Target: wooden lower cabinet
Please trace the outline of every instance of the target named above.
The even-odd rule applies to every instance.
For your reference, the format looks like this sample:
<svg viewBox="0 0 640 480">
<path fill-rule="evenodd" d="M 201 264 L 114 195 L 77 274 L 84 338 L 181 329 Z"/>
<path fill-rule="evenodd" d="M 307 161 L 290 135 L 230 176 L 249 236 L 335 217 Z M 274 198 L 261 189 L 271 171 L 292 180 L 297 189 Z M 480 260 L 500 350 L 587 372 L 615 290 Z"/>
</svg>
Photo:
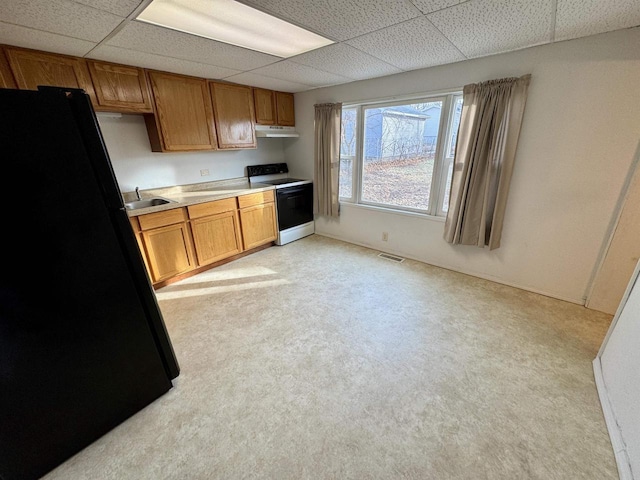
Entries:
<svg viewBox="0 0 640 480">
<path fill-rule="evenodd" d="M 139 249 L 147 271 L 150 277 L 151 275 L 146 253 L 145 252 L 144 245 L 141 234 L 139 222 L 137 217 L 131 217 L 129 220 Z"/>
<path fill-rule="evenodd" d="M 274 203 L 268 203 L 240 210 L 240 217 L 242 225 L 244 248 L 249 249 L 274 241 L 277 237 L 276 216 Z"/>
<path fill-rule="evenodd" d="M 187 208 L 191 219 L 191 227 L 198 266 L 208 265 L 242 252 L 242 240 L 235 198 L 231 198 L 192 206 Z"/>
<path fill-rule="evenodd" d="M 273 190 L 242 196 L 238 197 L 241 227 L 242 231 L 244 248 L 246 250 L 274 241 L 277 237 L 277 220 L 275 207 Z"/>
<path fill-rule="evenodd" d="M 195 264 L 190 233 L 184 207 L 151 214 L 141 215 L 138 218 L 140 225 L 142 238 L 146 254 L 152 282 L 156 283 L 189 271 L 195 269 Z"/>
<path fill-rule="evenodd" d="M 171 283 L 172 279 L 186 273 L 191 275 L 204 270 L 217 263 L 251 249 L 263 246 L 277 239 L 277 222 L 273 189 L 240 196 L 196 204 L 133 217 L 130 220 L 141 250 L 152 282 L 156 287 Z"/>
</svg>

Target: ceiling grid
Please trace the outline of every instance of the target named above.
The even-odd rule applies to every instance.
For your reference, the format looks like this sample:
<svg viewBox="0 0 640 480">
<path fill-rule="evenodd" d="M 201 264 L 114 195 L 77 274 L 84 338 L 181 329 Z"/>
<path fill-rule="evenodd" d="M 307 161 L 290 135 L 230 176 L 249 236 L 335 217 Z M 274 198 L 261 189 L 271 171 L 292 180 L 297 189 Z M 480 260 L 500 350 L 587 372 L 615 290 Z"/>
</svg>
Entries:
<svg viewBox="0 0 640 480">
<path fill-rule="evenodd" d="M 565 40 L 587 36 L 640 25 L 640 3 L 636 0 L 442 0 L 323 0 L 240 0 L 245 4 L 335 41 L 336 43 L 286 59 L 134 20 L 152 0 L 0 0 L 0 43 L 203 77 L 218 79 L 282 91 L 297 92 L 439 65 Z"/>
</svg>

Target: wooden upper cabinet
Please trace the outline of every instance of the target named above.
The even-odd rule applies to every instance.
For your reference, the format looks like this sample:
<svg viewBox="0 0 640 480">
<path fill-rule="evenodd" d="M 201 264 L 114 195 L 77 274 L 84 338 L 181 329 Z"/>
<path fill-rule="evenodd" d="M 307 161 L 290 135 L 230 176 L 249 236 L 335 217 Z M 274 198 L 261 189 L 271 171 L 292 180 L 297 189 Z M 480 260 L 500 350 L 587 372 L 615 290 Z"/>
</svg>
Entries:
<svg viewBox="0 0 640 480">
<path fill-rule="evenodd" d="M 251 87 L 239 85 L 214 82 L 209 82 L 213 104 L 219 149 L 252 148 L 257 148 L 255 133 L 253 96 Z"/>
<path fill-rule="evenodd" d="M 280 92 L 275 92 L 276 102 L 276 119 L 277 125 L 284 126 L 295 126 L 294 99 L 294 95 L 290 93 Z"/>
<path fill-rule="evenodd" d="M 97 100 L 96 110 L 121 112 L 126 113 L 152 113 L 153 111 L 148 83 L 144 70 L 141 68 L 114 64 L 91 60 L 87 61 Z"/>
<path fill-rule="evenodd" d="M 12 73 L 4 52 L 0 46 L 0 88 L 17 88 L 14 77 Z"/>
<path fill-rule="evenodd" d="M 206 79 L 154 71 L 148 71 L 153 97 L 155 115 L 145 115 L 152 151 L 186 151 L 213 150 L 217 149 L 217 141 L 211 99 Z"/>
<path fill-rule="evenodd" d="M 266 125 L 275 125 L 276 121 L 275 110 L 275 91 L 258 88 L 254 88 L 253 91 L 254 96 L 255 114 L 256 123 Z"/>
<path fill-rule="evenodd" d="M 11 69 L 19 89 L 36 90 L 38 86 L 53 86 L 84 89 L 91 98 L 94 105 L 96 105 L 95 94 L 85 59 L 12 47 L 6 47 L 5 49 Z"/>
<path fill-rule="evenodd" d="M 290 93 L 280 92 L 258 88 L 253 88 L 256 124 L 265 125 L 295 126 L 294 95 Z"/>
</svg>

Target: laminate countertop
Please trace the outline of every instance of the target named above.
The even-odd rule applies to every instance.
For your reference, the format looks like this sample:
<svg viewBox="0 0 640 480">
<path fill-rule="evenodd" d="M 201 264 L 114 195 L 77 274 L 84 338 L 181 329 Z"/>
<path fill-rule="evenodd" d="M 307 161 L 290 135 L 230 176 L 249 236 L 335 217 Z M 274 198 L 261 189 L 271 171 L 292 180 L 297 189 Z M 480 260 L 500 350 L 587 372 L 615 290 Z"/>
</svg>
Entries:
<svg viewBox="0 0 640 480">
<path fill-rule="evenodd" d="M 244 176 L 239 178 L 219 181 L 181 185 L 144 190 L 139 191 L 142 200 L 153 198 L 162 198 L 170 201 L 170 203 L 155 206 L 133 209 L 127 209 L 128 216 L 132 217 L 207 202 L 275 189 L 273 185 L 248 182 Z M 125 192 L 122 194 L 125 202 L 129 202 L 137 200 L 135 192 Z"/>
</svg>

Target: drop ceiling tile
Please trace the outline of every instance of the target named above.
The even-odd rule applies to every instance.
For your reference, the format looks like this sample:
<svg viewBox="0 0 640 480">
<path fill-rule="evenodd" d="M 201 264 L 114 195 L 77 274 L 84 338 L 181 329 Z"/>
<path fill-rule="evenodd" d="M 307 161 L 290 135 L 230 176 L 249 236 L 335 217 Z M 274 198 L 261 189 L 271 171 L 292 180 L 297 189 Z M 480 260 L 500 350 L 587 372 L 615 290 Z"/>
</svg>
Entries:
<svg viewBox="0 0 640 480">
<path fill-rule="evenodd" d="M 126 17 L 134 11 L 140 4 L 142 0 L 74 0 L 78 3 L 82 4 L 101 10 L 109 12 L 122 17 Z"/>
<path fill-rule="evenodd" d="M 462 3 L 462 2 L 466 0 L 411 0 L 412 3 L 425 14 L 434 12 L 438 10 Z"/>
<path fill-rule="evenodd" d="M 352 81 L 352 79 L 342 76 L 326 72 L 304 65 L 299 64 L 288 60 L 284 60 L 275 64 L 270 65 L 254 70 L 253 73 L 274 78 L 317 87 L 340 84 Z"/>
<path fill-rule="evenodd" d="M 0 18 L 3 22 L 67 36 L 90 41 L 99 42 L 124 20 L 118 16 L 67 0 L 42 1 L 38 0 L 12 0 L 10 1 L 0 1 Z"/>
<path fill-rule="evenodd" d="M 101 45 L 89 54 L 88 58 L 158 70 L 211 79 L 221 79 L 241 72 L 237 70 L 168 57 L 143 52 L 105 45 Z"/>
<path fill-rule="evenodd" d="M 408 1 L 396 0 L 298 0 L 242 0 L 242 2 L 308 29 L 332 39 L 342 41 L 419 16 L 421 12 L 412 4 Z"/>
<path fill-rule="evenodd" d="M 272 78 L 250 72 L 245 72 L 225 78 L 227 81 L 266 89 L 294 93 L 309 90 L 315 87 L 288 81 Z"/>
<path fill-rule="evenodd" d="M 0 44 L 6 44 L 20 47 L 46 51 L 50 52 L 75 56 L 83 56 L 93 48 L 96 43 L 33 29 L 21 26 L 8 24 L 0 22 Z"/>
<path fill-rule="evenodd" d="M 359 80 L 393 74 L 401 72 L 401 70 L 385 62 L 360 51 L 355 48 L 343 43 L 339 43 L 308 52 L 288 59 L 289 61 L 313 67 L 328 72 L 333 73 L 353 79 Z"/>
<path fill-rule="evenodd" d="M 598 0 L 558 0 L 556 22 L 556 40 L 564 40 L 626 28 L 640 25 L 640 2 L 636 0 L 609 0 L 605 2 Z"/>
<path fill-rule="evenodd" d="M 132 21 L 106 43 L 109 45 L 129 49 L 211 65 L 222 66 L 232 69 L 244 71 L 261 67 L 280 60 L 278 57 L 173 30 L 136 21 Z"/>
<path fill-rule="evenodd" d="M 427 15 L 436 27 L 468 57 L 475 57 L 508 51 L 551 42 L 553 12 L 554 4 L 553 0 L 508 0 L 472 0 L 467 2 Z"/>
<path fill-rule="evenodd" d="M 404 70 L 410 70 L 459 61 L 465 58 L 424 16 L 391 27 L 368 34 L 346 42 L 356 48 L 379 58 L 384 61 Z"/>
</svg>

